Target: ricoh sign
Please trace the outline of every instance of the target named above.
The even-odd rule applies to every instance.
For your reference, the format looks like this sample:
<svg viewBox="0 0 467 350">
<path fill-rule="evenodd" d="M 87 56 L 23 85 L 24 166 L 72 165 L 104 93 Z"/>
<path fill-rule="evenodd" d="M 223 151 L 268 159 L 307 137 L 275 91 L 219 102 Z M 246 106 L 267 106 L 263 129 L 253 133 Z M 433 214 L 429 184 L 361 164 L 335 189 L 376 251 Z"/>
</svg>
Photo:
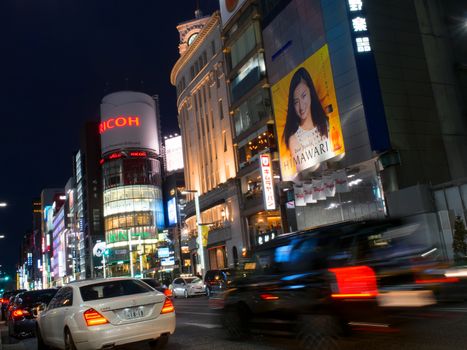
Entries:
<svg viewBox="0 0 467 350">
<path fill-rule="evenodd" d="M 112 117 L 100 123 L 99 128 L 99 133 L 102 134 L 107 131 L 115 128 L 134 127 L 140 127 L 141 125 L 139 116 L 119 116 L 114 118 Z"/>
<path fill-rule="evenodd" d="M 103 157 L 107 153 L 128 149 L 146 149 L 155 152 L 159 155 L 159 144 L 157 128 L 155 105 L 154 101 L 150 96 L 138 92 L 125 91 L 110 94 L 104 97 L 101 104 L 101 122 L 99 125 L 99 132 L 101 136 L 101 153 Z"/>
</svg>

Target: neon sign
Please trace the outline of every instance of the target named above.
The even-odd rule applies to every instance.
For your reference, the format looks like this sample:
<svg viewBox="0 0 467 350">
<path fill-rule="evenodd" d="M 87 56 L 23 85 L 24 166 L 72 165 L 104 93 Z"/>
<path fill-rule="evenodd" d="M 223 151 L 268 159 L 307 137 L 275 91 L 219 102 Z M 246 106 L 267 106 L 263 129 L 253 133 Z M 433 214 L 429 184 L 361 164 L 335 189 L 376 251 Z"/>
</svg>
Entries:
<svg viewBox="0 0 467 350">
<path fill-rule="evenodd" d="M 114 118 L 113 117 L 108 119 L 104 121 L 99 124 L 99 133 L 102 134 L 110 129 L 118 128 L 131 127 L 139 127 L 140 125 L 140 117 L 138 116 L 118 116 Z"/>
<path fill-rule="evenodd" d="M 271 159 L 269 154 L 261 154 L 260 157 L 261 172 L 262 176 L 263 192 L 265 208 L 267 210 L 275 210 L 276 206 L 275 200 L 274 189 L 273 176 L 271 163 Z"/>
<path fill-rule="evenodd" d="M 145 157 L 147 156 L 147 152 L 141 151 L 134 151 L 136 152 L 131 152 L 128 154 L 132 157 Z"/>
<path fill-rule="evenodd" d="M 122 154 L 118 152 L 114 153 L 111 153 L 113 154 L 109 155 L 108 159 L 117 159 L 122 158 Z"/>
</svg>

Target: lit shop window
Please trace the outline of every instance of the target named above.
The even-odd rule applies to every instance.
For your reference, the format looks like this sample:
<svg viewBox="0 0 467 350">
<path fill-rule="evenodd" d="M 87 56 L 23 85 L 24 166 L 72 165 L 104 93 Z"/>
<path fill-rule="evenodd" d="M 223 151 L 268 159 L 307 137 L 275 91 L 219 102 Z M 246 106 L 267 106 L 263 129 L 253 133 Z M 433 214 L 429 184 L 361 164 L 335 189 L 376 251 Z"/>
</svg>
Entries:
<svg viewBox="0 0 467 350">
<path fill-rule="evenodd" d="M 367 28 L 366 19 L 361 17 L 357 17 L 353 19 L 352 20 L 352 24 L 354 32 L 358 32 L 367 31 Z"/>
<path fill-rule="evenodd" d="M 362 0 L 348 0 L 349 6 L 351 12 L 358 11 L 362 10 L 362 5 L 363 7 Z"/>
<path fill-rule="evenodd" d="M 369 38 L 367 37 L 358 37 L 357 39 L 356 37 L 357 51 L 360 52 L 367 52 L 371 51 L 371 47 L 370 45 Z"/>
</svg>

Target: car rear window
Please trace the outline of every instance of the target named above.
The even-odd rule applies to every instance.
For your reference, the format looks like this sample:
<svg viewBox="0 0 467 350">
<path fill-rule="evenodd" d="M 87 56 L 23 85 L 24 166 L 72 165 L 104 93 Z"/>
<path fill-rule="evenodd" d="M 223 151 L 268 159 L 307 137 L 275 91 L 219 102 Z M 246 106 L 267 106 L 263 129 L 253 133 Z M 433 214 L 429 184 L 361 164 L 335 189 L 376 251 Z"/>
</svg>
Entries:
<svg viewBox="0 0 467 350">
<path fill-rule="evenodd" d="M 48 304 L 55 295 L 57 293 L 58 289 L 54 289 L 56 290 L 47 290 L 30 292 L 26 292 L 19 296 L 22 302 L 21 304 L 27 306 L 33 305 L 41 303 L 45 303 Z"/>
<path fill-rule="evenodd" d="M 185 281 L 188 283 L 197 283 L 201 281 L 199 278 L 195 277 L 196 278 L 185 278 Z"/>
<path fill-rule="evenodd" d="M 80 291 L 83 301 L 88 301 L 97 300 L 122 296 L 138 294 L 154 291 L 150 286 L 143 282 L 135 280 L 118 280 L 114 281 L 108 281 L 85 286 L 79 287 Z"/>
</svg>

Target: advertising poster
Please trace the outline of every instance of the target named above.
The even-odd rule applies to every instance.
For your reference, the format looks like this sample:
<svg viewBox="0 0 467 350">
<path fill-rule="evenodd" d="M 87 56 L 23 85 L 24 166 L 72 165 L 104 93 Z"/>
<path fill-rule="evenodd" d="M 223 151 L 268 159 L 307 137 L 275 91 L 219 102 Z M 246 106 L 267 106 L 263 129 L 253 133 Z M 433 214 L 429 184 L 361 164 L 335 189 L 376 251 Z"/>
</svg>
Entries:
<svg viewBox="0 0 467 350">
<path fill-rule="evenodd" d="M 273 86 L 272 91 L 277 132 L 279 143 L 280 161 L 283 180 L 288 181 L 295 181 L 299 173 L 305 170 L 313 171 L 317 169 L 322 162 L 342 157 L 345 151 L 335 90 L 327 43 L 318 50 Z"/>
</svg>

